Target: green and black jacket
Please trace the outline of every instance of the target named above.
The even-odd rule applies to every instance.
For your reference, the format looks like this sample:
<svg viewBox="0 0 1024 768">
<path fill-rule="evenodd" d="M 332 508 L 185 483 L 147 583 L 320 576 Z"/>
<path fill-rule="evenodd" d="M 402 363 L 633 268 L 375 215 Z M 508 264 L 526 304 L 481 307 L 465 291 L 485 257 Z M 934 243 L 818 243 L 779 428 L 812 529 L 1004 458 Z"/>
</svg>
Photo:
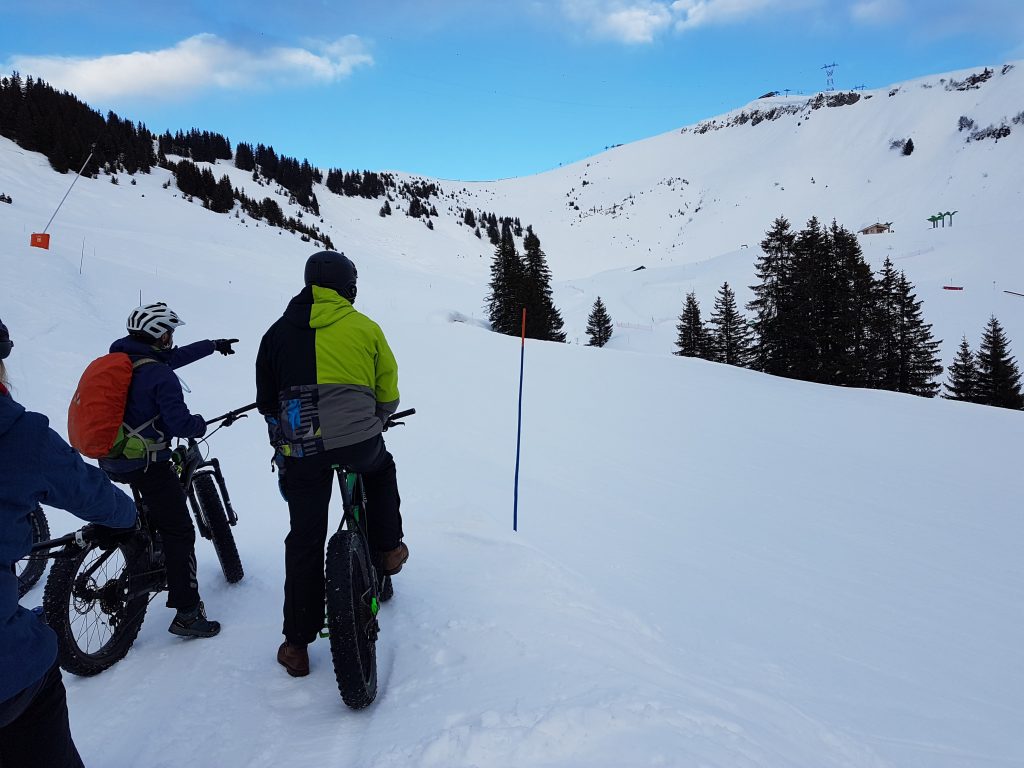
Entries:
<svg viewBox="0 0 1024 768">
<path fill-rule="evenodd" d="M 263 415 L 277 419 L 279 428 L 271 441 L 286 455 L 300 457 L 359 443 L 381 433 L 384 421 L 396 411 L 399 401 L 397 363 L 380 327 L 333 290 L 313 285 L 305 288 L 291 300 L 282 317 L 271 326 L 262 339 L 256 360 L 257 407 Z"/>
</svg>

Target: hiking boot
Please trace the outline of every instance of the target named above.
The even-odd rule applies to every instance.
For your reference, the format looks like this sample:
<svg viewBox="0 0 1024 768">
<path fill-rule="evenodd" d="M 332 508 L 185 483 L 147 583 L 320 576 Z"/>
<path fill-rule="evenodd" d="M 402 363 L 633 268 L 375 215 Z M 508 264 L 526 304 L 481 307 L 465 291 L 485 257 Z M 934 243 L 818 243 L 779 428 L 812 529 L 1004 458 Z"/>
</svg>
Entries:
<svg viewBox="0 0 1024 768">
<path fill-rule="evenodd" d="M 207 619 L 203 602 L 201 600 L 193 609 L 186 611 L 179 609 L 174 619 L 169 627 L 168 631 L 178 636 L 189 637 L 209 638 L 218 634 L 220 630 L 220 623 L 216 621 L 211 621 Z"/>
<path fill-rule="evenodd" d="M 277 661 L 286 668 L 288 674 L 294 677 L 301 677 L 309 675 L 309 659 L 306 645 L 293 644 L 286 641 L 280 645 L 277 654 Z"/>
<path fill-rule="evenodd" d="M 384 575 L 389 576 L 395 575 L 401 571 L 403 565 L 409 558 L 409 549 L 404 543 L 400 542 L 396 548 L 381 553 L 382 561 L 382 568 Z"/>
</svg>

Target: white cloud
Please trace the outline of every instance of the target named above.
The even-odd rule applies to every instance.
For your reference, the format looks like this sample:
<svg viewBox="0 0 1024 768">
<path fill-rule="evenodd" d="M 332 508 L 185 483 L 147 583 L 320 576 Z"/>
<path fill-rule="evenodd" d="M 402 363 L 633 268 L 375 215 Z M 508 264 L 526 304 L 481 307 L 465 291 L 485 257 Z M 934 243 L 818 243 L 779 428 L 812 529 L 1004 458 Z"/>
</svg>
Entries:
<svg viewBox="0 0 1024 768">
<path fill-rule="evenodd" d="M 184 95 L 212 88 L 230 89 L 249 88 L 299 82 L 331 82 L 349 76 L 357 67 L 372 65 L 373 61 L 358 36 L 347 36 L 328 43 L 311 43 L 305 48 L 279 47 L 255 51 L 233 45 L 214 34 L 197 34 L 165 50 L 108 55 L 95 58 L 80 58 L 49 56 L 12 56 L 4 68 L 41 78 L 55 87 L 69 90 L 85 100 L 104 100 L 117 97 L 142 97 L 161 98 Z"/>
<path fill-rule="evenodd" d="M 766 10 L 786 5 L 778 0 L 675 0 L 671 5 L 673 13 L 676 17 L 675 28 L 680 31 L 710 24 L 741 22 Z"/>
<path fill-rule="evenodd" d="M 673 19 L 667 2 L 658 2 L 651 0 L 563 0 L 563 10 L 570 19 L 583 25 L 594 35 L 627 43 L 649 43 L 661 32 L 671 27 Z"/>
<path fill-rule="evenodd" d="M 628 43 L 647 43 L 653 41 L 656 34 L 669 26 L 672 19 L 668 10 L 656 4 L 648 7 L 634 6 L 612 11 L 598 21 L 599 31 Z"/>
<path fill-rule="evenodd" d="M 769 10 L 787 10 L 816 3 L 822 0 L 562 0 L 563 11 L 569 19 L 585 26 L 593 34 L 627 43 L 650 43 L 660 34 L 671 30 L 682 31 L 710 24 L 738 23 Z M 868 4 L 874 0 L 863 0 Z"/>
</svg>

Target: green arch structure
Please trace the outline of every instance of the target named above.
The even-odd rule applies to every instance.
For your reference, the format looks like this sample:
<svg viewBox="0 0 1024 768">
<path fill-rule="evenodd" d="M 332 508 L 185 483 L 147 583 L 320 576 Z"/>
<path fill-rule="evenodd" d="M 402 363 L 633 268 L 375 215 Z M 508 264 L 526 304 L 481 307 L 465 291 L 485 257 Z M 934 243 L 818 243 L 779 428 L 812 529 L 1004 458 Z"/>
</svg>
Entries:
<svg viewBox="0 0 1024 768">
<path fill-rule="evenodd" d="M 951 212 L 948 211 L 944 212 L 939 212 L 926 218 L 931 223 L 933 228 L 937 228 L 940 221 L 942 222 L 942 227 L 945 227 L 946 218 L 948 217 L 950 227 L 952 227 L 953 223 L 952 217 L 959 211 L 953 211 Z"/>
</svg>

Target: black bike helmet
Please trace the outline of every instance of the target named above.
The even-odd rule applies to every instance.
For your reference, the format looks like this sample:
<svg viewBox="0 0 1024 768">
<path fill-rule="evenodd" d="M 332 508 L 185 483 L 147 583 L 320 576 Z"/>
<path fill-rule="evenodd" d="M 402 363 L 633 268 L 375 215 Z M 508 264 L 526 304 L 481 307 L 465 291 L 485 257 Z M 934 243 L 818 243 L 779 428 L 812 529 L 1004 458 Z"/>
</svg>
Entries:
<svg viewBox="0 0 1024 768">
<path fill-rule="evenodd" d="M 357 270 L 353 262 L 342 253 L 333 251 L 321 251 L 309 257 L 305 265 L 304 278 L 306 286 L 314 285 L 335 290 L 338 294 L 354 303 L 357 291 Z"/>
<path fill-rule="evenodd" d="M 13 347 L 13 342 L 10 338 L 8 329 L 0 319 L 0 360 L 5 359 L 8 357 Z"/>
</svg>

